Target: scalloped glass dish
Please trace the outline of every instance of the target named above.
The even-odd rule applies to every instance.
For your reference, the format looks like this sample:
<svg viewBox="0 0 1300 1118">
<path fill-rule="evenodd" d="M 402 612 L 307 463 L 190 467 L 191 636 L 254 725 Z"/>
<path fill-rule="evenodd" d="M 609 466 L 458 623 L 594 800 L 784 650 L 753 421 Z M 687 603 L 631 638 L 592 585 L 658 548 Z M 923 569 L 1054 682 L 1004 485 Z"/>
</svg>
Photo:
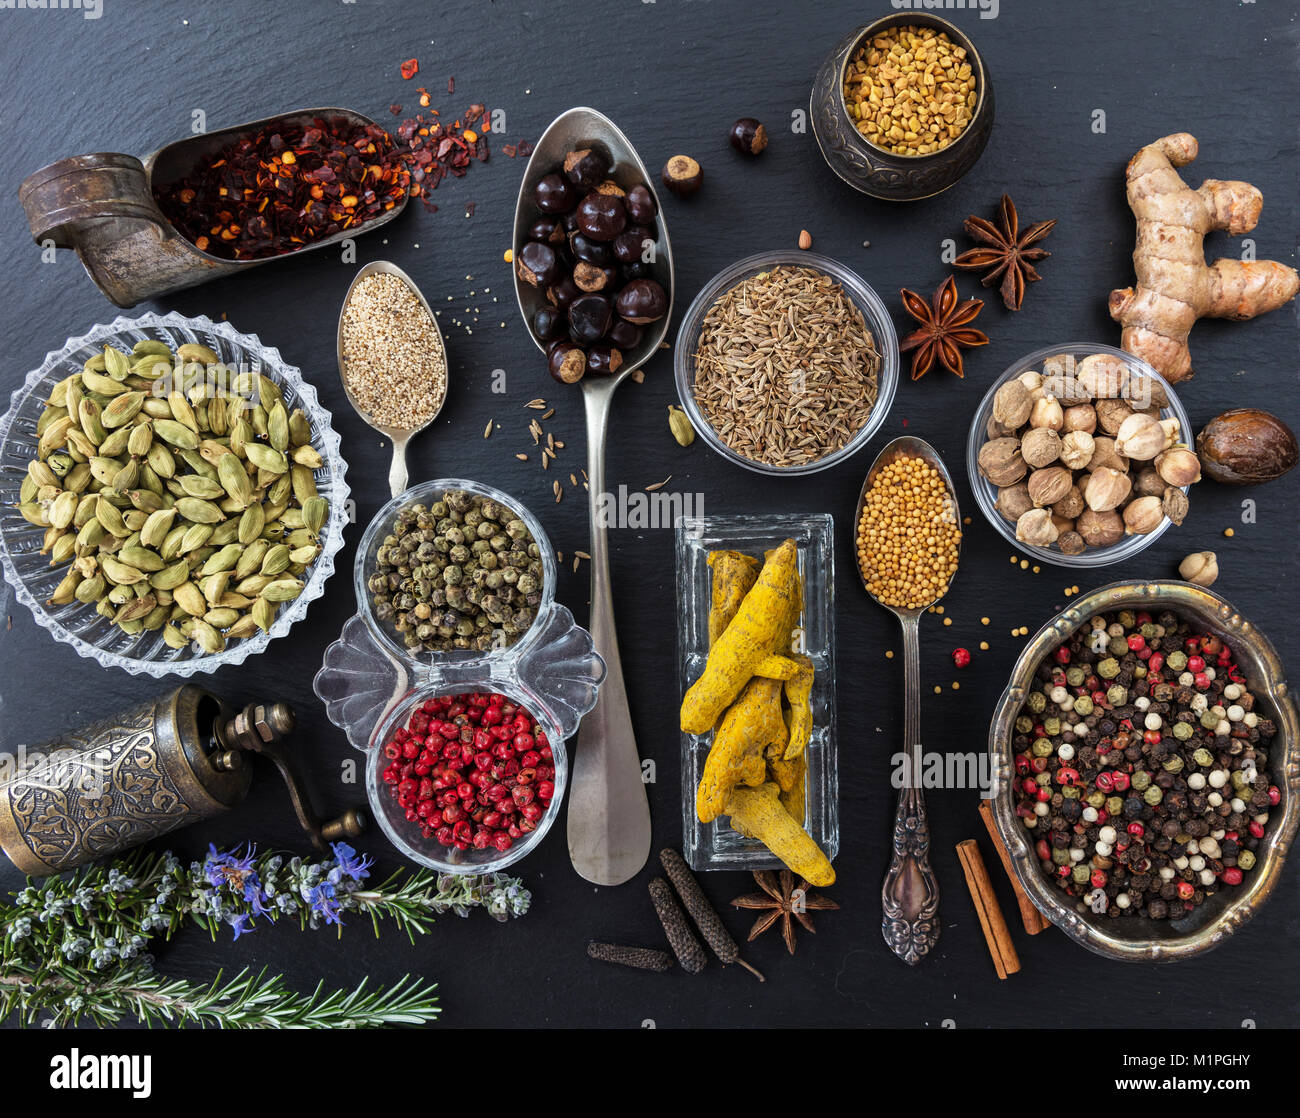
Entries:
<svg viewBox="0 0 1300 1118">
<path fill-rule="evenodd" d="M 81 655 L 105 666 L 154 677 L 187 676 L 238 663 L 263 650 L 271 640 L 284 635 L 322 593 L 343 540 L 348 490 L 338 434 L 331 427 L 331 413 L 320 404 L 315 389 L 295 366 L 287 365 L 276 348 L 264 345 L 256 335 L 238 333 L 229 323 L 179 315 L 150 313 L 135 318 L 119 317 L 67 342 L 60 350 L 52 351 L 12 395 L 10 409 L 0 421 L 0 564 L 17 597 L 31 612 L 37 624 Z M 203 654 L 192 645 L 176 651 L 166 645 L 159 631 L 129 635 L 80 601 L 56 608 L 45 604 L 67 568 L 49 566 L 48 558 L 40 554 L 43 530 L 28 523 L 16 510 L 20 485 L 36 449 L 35 427 L 49 392 L 61 379 L 80 371 L 85 361 L 109 344 L 129 350 L 135 342 L 147 338 L 163 340 L 174 347 L 197 342 L 213 349 L 223 363 L 259 371 L 280 386 L 287 407 L 300 407 L 312 422 L 312 443 L 325 462 L 315 473 L 318 492 L 330 502 L 329 518 L 321 534 L 322 552 L 306 574 L 306 585 L 298 598 L 280 608 L 269 631 L 234 643 L 219 653 Z"/>
<path fill-rule="evenodd" d="M 998 490 L 979 470 L 978 455 L 987 438 L 987 426 L 992 415 L 994 395 L 1003 384 L 1042 363 L 1045 358 L 1060 354 L 1081 358 L 1090 354 L 1102 353 L 1121 358 L 1144 376 L 1154 378 L 1166 391 L 1169 406 L 1160 411 L 1160 419 L 1175 418 L 1179 421 L 1183 442 L 1188 442 L 1191 436 L 1190 420 L 1173 389 L 1150 365 L 1125 351 L 1103 344 L 1066 342 L 1034 351 L 1016 361 L 990 386 L 975 412 L 968 435 L 967 460 L 967 476 L 978 505 L 990 524 L 1021 553 L 1057 565 L 1075 568 L 1090 568 L 1110 565 L 1132 557 L 1151 545 L 1174 524 L 1167 517 L 1150 533 L 1127 536 L 1111 547 L 1091 548 L 1076 556 L 1065 555 L 1055 544 L 1047 548 L 1028 545 L 1016 539 L 1016 525 L 1001 515 L 996 508 Z"/>
<path fill-rule="evenodd" d="M 860 450 L 882 426 L 890 409 L 897 386 L 900 364 L 897 336 L 889 312 L 877 293 L 856 273 L 829 257 L 801 250 L 778 250 L 743 258 L 714 276 L 691 302 L 679 326 L 674 353 L 674 376 L 680 402 L 703 441 L 727 460 L 755 472 L 775 476 L 797 476 L 819 472 L 839 464 Z M 704 415 L 694 395 L 696 348 L 705 317 L 716 302 L 737 283 L 775 265 L 803 266 L 822 272 L 840 284 L 862 314 L 882 357 L 877 377 L 877 398 L 866 422 L 843 447 L 812 462 L 786 467 L 770 465 L 741 455 L 722 440 Z"/>
<path fill-rule="evenodd" d="M 491 872 L 516 862 L 534 848 L 557 818 L 568 776 L 564 741 L 575 732 L 582 717 L 593 708 L 606 668 L 589 635 L 553 597 L 557 575 L 554 551 L 538 519 L 513 497 L 493 487 L 469 480 L 452 478 L 434 480 L 411 488 L 381 508 L 369 524 L 355 556 L 353 579 L 359 612 L 346 623 L 339 639 L 328 647 L 313 686 L 332 723 L 344 731 L 351 746 L 368 754 L 366 783 L 371 809 L 390 839 L 409 859 L 444 872 Z M 512 646 L 482 653 L 467 651 L 415 655 L 407 649 L 390 626 L 376 619 L 367 585 L 377 549 L 400 511 L 414 502 L 430 503 L 445 491 L 460 489 L 488 498 L 509 507 L 524 521 L 538 547 L 543 567 L 542 597 L 534 621 Z M 398 808 L 382 778 L 384 741 L 420 703 L 431 697 L 478 690 L 498 691 L 524 706 L 546 729 L 554 755 L 555 795 L 535 830 L 504 853 L 492 849 L 456 851 L 424 838 Z"/>
<path fill-rule="evenodd" d="M 804 585 L 804 611 L 801 619 L 806 653 L 814 662 L 815 674 L 812 692 L 813 728 L 807 748 L 805 829 L 832 861 L 840 849 L 834 655 L 834 572 L 833 519 L 828 513 L 805 516 L 781 515 L 680 518 L 676 531 L 678 652 L 682 696 L 703 670 L 709 647 L 708 630 L 711 596 L 711 574 L 707 561 L 710 550 L 733 549 L 758 557 L 788 538 L 796 540 L 799 572 Z M 681 733 L 683 856 L 695 871 L 730 869 L 758 870 L 782 868 L 782 863 L 761 843 L 732 829 L 726 816 L 705 824 L 697 816 L 695 798 L 712 736 Z"/>
</svg>

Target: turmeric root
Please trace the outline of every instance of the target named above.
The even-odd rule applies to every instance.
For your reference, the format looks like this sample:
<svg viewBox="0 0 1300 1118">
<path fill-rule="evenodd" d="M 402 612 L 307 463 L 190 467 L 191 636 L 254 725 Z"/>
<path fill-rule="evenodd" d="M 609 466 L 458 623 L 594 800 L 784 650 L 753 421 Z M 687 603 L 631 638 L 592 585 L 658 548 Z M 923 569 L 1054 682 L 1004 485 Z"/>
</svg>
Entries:
<svg viewBox="0 0 1300 1118">
<path fill-rule="evenodd" d="M 1195 160 L 1198 150 L 1197 139 L 1186 133 L 1168 135 L 1141 149 L 1127 165 L 1127 199 L 1137 221 L 1137 238 L 1133 257 L 1137 286 L 1110 292 L 1109 315 L 1122 325 L 1121 348 L 1147 361 L 1173 384 L 1193 375 L 1187 337 L 1199 316 L 1246 320 L 1286 304 L 1300 291 L 1300 277 L 1294 269 L 1274 261 L 1218 260 L 1207 266 L 1202 241 L 1207 231 L 1222 229 L 1236 236 L 1254 229 L 1262 208 L 1262 194 L 1247 182 L 1207 180 L 1195 191 L 1187 186 L 1176 169 Z"/>
<path fill-rule="evenodd" d="M 711 606 L 709 618 L 709 647 L 713 646 L 734 617 L 746 595 L 753 586 L 758 577 L 759 562 L 751 556 L 732 550 L 710 552 L 707 562 L 712 572 Z"/>
<path fill-rule="evenodd" d="M 788 681 L 794 678 L 801 670 L 800 665 L 793 659 L 779 655 L 771 655 L 756 664 L 753 670 L 753 675 L 784 681 Z"/>
<path fill-rule="evenodd" d="M 779 789 L 779 799 L 787 811 L 796 822 L 802 825 L 804 821 L 805 805 L 806 757 L 801 754 L 793 760 L 785 760 L 777 747 L 769 746 L 766 751 L 767 771 L 771 780 L 775 781 Z"/>
<path fill-rule="evenodd" d="M 715 735 L 697 791 L 697 814 L 702 822 L 710 822 L 723 812 L 728 795 L 737 784 L 758 785 L 765 779 L 767 750 L 772 749 L 784 752 L 788 733 L 781 706 L 781 681 L 755 677 L 746 686 L 740 697 L 725 713 Z"/>
<path fill-rule="evenodd" d="M 726 804 L 726 814 L 730 815 L 732 827 L 743 834 L 756 838 L 795 873 L 803 877 L 811 884 L 821 887 L 830 886 L 835 880 L 835 871 L 823 852 L 783 806 L 779 798 L 779 789 L 777 783 L 766 783 L 757 788 L 737 787 L 731 793 Z"/>
<path fill-rule="evenodd" d="M 788 640 L 791 605 L 798 592 L 795 542 L 788 539 L 771 553 L 752 589 L 745 596 L 736 615 L 711 649 L 702 676 L 689 688 L 682 705 L 679 724 L 685 733 L 702 734 L 711 729 L 722 711 L 733 701 L 753 675 L 754 667 L 775 651 L 777 644 Z"/>
<path fill-rule="evenodd" d="M 797 671 L 791 676 L 785 678 L 784 694 L 790 709 L 789 724 L 789 740 L 783 757 L 788 761 L 802 755 L 809 741 L 813 719 L 810 697 L 814 679 L 814 667 L 810 658 L 800 655 L 793 658 Z"/>
</svg>

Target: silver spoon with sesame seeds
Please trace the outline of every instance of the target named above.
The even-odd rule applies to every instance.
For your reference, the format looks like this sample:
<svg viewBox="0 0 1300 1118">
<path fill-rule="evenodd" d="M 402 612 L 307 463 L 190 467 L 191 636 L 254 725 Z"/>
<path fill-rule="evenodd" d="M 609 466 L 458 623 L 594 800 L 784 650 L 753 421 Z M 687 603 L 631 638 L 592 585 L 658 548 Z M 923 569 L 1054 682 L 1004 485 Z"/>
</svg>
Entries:
<svg viewBox="0 0 1300 1118">
<path fill-rule="evenodd" d="M 337 359 L 344 392 L 350 404 L 367 424 L 391 441 L 392 455 L 389 478 L 391 496 L 396 497 L 407 489 L 409 477 L 405 454 L 411 438 L 430 425 L 442 410 L 447 397 L 448 371 L 445 343 L 434 313 L 412 278 L 394 263 L 380 260 L 365 264 L 351 282 L 341 307 L 337 331 Z M 400 381 L 383 382 L 384 370 L 371 368 L 355 357 L 351 365 L 345 355 L 345 324 L 353 297 L 364 280 L 375 275 L 391 276 L 402 283 L 415 297 L 427 318 L 427 330 L 416 314 L 391 326 L 410 333 L 385 341 L 384 355 L 391 359 L 409 347 L 417 351 L 422 368 L 427 362 L 431 379 L 428 395 L 411 394 Z M 411 363 L 403 360 L 401 372 L 410 374 Z"/>
<path fill-rule="evenodd" d="M 931 600 L 892 605 L 872 591 L 863 562 L 863 546 L 859 541 L 859 532 L 872 488 L 884 470 L 901 459 L 918 459 L 936 471 L 946 491 L 945 521 L 950 517 L 960 533 L 961 518 L 953 482 L 937 451 L 926 441 L 908 436 L 895 439 L 882 449 L 866 475 L 853 518 L 853 552 L 861 581 L 871 598 L 901 619 L 904 639 L 904 749 L 908 762 L 899 796 L 893 832 L 891 861 L 882 890 L 882 933 L 891 950 L 912 966 L 931 952 L 939 936 L 939 886 L 929 860 L 930 832 L 921 782 L 923 756 L 920 731 L 919 617 L 947 593 L 956 569 Z"/>
<path fill-rule="evenodd" d="M 618 885 L 636 876 L 650 856 L 652 833 L 647 793 L 624 685 L 614 616 L 606 530 L 605 449 L 612 398 L 617 388 L 661 349 L 672 313 L 673 259 L 665 222 L 652 177 L 629 140 L 609 118 L 594 109 L 579 107 L 564 112 L 551 123 L 536 144 L 523 177 L 517 203 L 512 244 L 516 254 L 529 239 L 528 231 L 538 215 L 533 196 L 538 181 L 562 166 L 568 153 L 588 149 L 603 155 L 611 167 L 609 176 L 623 191 L 644 183 L 655 200 L 657 236 L 642 259 L 667 293 L 669 301 L 663 317 L 645 327 L 636 345 L 621 353 L 622 362 L 615 374 L 586 374 L 581 381 L 588 439 L 587 483 L 590 521 L 591 586 L 589 630 L 608 670 L 595 707 L 581 722 L 570 780 L 567 833 L 571 862 L 582 878 L 600 885 Z M 531 332 L 535 312 L 546 303 L 546 292 L 527 283 L 512 269 L 519 308 L 539 349 L 547 348 Z"/>
</svg>

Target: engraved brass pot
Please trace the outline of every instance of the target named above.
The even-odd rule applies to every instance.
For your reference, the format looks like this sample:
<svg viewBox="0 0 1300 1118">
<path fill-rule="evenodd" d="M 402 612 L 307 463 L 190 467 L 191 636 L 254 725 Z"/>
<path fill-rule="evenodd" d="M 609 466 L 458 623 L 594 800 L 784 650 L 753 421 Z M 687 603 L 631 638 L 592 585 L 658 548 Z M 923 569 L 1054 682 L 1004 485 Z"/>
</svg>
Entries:
<svg viewBox="0 0 1300 1118">
<path fill-rule="evenodd" d="M 994 773 L 994 812 L 999 833 L 1010 853 L 1016 876 L 1038 909 L 1069 937 L 1097 954 L 1124 961 L 1168 962 L 1190 958 L 1215 948 L 1247 922 L 1278 887 L 1285 857 L 1300 825 L 1300 718 L 1278 655 L 1267 638 L 1223 598 L 1209 590 L 1180 581 L 1114 582 L 1077 600 L 1036 633 L 1019 658 L 991 723 L 989 745 Z M 1094 615 L 1127 608 L 1172 612 L 1219 636 L 1231 647 L 1257 700 L 1255 710 L 1275 721 L 1279 731 L 1269 752 L 1270 769 L 1283 796 L 1280 804 L 1272 810 L 1255 866 L 1241 886 L 1221 890 L 1182 920 L 1156 921 L 1141 917 L 1115 919 L 1080 911 L 1042 872 L 1026 830 L 1016 817 L 1011 779 L 1013 774 L 1012 727 L 1039 664 Z"/>
</svg>

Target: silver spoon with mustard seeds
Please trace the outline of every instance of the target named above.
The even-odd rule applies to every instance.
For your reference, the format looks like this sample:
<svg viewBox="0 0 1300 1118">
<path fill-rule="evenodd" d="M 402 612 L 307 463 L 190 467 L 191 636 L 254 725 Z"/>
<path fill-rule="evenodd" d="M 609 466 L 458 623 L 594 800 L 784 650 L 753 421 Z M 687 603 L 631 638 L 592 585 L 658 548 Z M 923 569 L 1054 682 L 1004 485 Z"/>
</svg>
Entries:
<svg viewBox="0 0 1300 1118">
<path fill-rule="evenodd" d="M 946 594 L 956 572 L 960 554 L 961 519 L 952 479 L 935 449 L 922 439 L 902 436 L 883 448 L 868 472 L 855 510 L 853 547 L 859 574 L 868 595 L 899 618 L 903 628 L 905 681 L 904 746 L 909 766 L 896 810 L 890 863 L 882 890 L 882 933 L 891 950 L 912 966 L 931 952 L 940 934 L 938 883 L 929 860 L 930 834 L 921 784 L 919 617 Z"/>
<path fill-rule="evenodd" d="M 400 268 L 388 261 L 373 261 L 360 269 L 343 299 L 337 330 L 337 353 L 340 375 L 347 399 L 365 422 L 392 442 L 392 455 L 389 480 L 391 496 L 399 496 L 408 486 L 406 451 L 409 440 L 435 420 L 447 397 L 448 369 L 444 340 L 432 310 L 413 280 Z"/>
</svg>

